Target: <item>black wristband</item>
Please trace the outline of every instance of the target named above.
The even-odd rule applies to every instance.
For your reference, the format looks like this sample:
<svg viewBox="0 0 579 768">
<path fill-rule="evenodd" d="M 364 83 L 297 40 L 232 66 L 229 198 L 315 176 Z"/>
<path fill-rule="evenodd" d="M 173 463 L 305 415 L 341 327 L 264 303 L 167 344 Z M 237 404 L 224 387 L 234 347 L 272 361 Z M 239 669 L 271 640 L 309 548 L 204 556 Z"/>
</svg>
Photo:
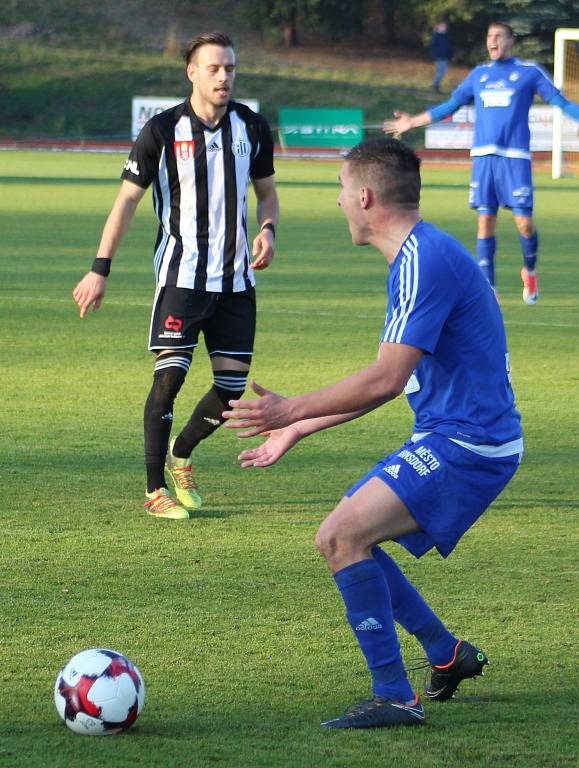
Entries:
<svg viewBox="0 0 579 768">
<path fill-rule="evenodd" d="M 106 277 L 110 274 L 111 264 L 111 258 L 95 258 L 91 267 L 91 271 L 101 276 Z"/>
<path fill-rule="evenodd" d="M 267 228 L 269 230 L 273 233 L 274 239 L 276 234 L 275 225 L 271 222 L 266 222 L 261 226 L 260 231 L 260 232 Z"/>
</svg>

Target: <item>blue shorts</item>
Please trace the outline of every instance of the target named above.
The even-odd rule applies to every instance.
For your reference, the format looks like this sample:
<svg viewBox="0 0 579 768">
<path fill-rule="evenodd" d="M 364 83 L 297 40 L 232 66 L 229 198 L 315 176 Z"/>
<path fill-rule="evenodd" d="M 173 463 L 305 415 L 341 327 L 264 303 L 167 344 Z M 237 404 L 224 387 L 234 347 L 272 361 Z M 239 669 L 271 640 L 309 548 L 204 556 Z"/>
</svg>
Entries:
<svg viewBox="0 0 579 768">
<path fill-rule="evenodd" d="M 470 207 L 478 210 L 479 214 L 487 214 L 496 215 L 499 207 L 512 209 L 514 215 L 531 216 L 533 211 L 533 187 L 531 161 L 526 159 L 510 158 L 494 155 L 486 155 L 472 158 L 472 173 L 470 186 L 469 203 Z"/>
<path fill-rule="evenodd" d="M 520 454 L 501 458 L 486 458 L 454 443 L 442 435 L 431 433 L 415 442 L 408 441 L 401 448 L 380 461 L 357 483 L 345 493 L 349 498 L 371 478 L 377 477 L 387 484 L 404 503 L 420 527 L 419 532 L 400 537 L 397 541 L 416 557 L 420 557 L 435 547 L 444 558 L 450 554 L 466 531 L 470 528 L 501 492 L 514 475 L 520 463 Z"/>
</svg>

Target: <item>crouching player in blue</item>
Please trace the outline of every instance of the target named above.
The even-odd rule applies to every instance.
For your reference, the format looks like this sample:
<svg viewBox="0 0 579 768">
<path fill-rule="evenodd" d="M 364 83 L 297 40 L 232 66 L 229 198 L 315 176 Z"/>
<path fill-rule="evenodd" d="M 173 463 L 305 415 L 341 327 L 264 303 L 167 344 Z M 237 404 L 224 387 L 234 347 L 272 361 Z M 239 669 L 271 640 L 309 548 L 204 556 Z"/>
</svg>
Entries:
<svg viewBox="0 0 579 768">
<path fill-rule="evenodd" d="M 453 92 L 449 100 L 417 115 L 395 112 L 396 119 L 384 121 L 384 131 L 398 136 L 411 129 L 439 121 L 451 115 L 464 105 L 475 103 L 475 131 L 471 155 L 473 159 L 469 205 L 478 211 L 477 252 L 479 266 L 493 287 L 495 283 L 496 222 L 498 207 L 511 208 L 519 234 L 524 263 L 521 274 L 523 282 L 523 301 L 530 305 L 537 303 L 539 292 L 537 269 L 538 235 L 533 218 L 533 188 L 530 145 L 529 111 L 536 94 L 546 102 L 560 108 L 571 117 L 579 121 L 579 105 L 567 100 L 542 69 L 536 63 L 513 58 L 514 33 L 509 25 L 497 21 L 489 26 L 486 39 L 490 62 L 475 67 Z"/>
<path fill-rule="evenodd" d="M 362 728 L 422 724 L 424 708 L 408 681 L 394 622 L 416 637 L 425 649 L 432 675 L 425 696 L 435 701 L 449 700 L 462 680 L 480 675 L 488 659 L 483 651 L 451 633 L 379 543 L 394 540 L 419 558 L 434 547 L 445 557 L 510 481 L 519 466 L 523 448 L 521 425 L 512 390 L 504 326 L 494 292 L 465 248 L 456 239 L 421 219 L 419 211 L 420 181 L 419 161 L 412 150 L 397 140 L 384 138 L 362 142 L 348 153 L 340 173 L 341 188 L 338 203 L 347 218 L 353 244 L 375 246 L 390 264 L 387 313 L 377 361 L 331 386 L 299 396 L 286 398 L 253 384 L 258 400 L 230 400 L 230 410 L 223 413 L 229 427 L 243 430 L 241 437 L 270 433 L 260 446 L 241 452 L 242 467 L 265 467 L 273 464 L 303 437 L 361 416 L 405 392 L 415 415 L 414 433 L 401 447 L 379 461 L 342 499 L 322 524 L 315 539 L 345 603 L 347 618 L 365 657 L 372 677 L 372 697 L 322 725 L 327 728 Z"/>
</svg>

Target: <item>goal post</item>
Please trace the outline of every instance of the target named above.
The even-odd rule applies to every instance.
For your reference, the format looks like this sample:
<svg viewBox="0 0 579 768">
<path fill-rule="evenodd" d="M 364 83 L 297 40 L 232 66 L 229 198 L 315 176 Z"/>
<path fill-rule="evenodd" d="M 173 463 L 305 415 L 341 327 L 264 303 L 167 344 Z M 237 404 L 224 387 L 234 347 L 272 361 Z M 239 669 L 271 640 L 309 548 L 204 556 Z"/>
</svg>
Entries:
<svg viewBox="0 0 579 768">
<path fill-rule="evenodd" d="M 573 101 L 579 101 L 579 29 L 565 28 L 558 28 L 555 33 L 554 56 L 554 84 L 562 90 L 567 98 Z M 572 166 L 579 167 L 579 132 L 578 123 L 566 117 L 558 107 L 554 107 L 553 112 L 552 176 L 555 179 L 560 178 L 567 167 Z M 568 139 L 568 135 L 575 134 L 577 138 L 570 143 Z"/>
</svg>

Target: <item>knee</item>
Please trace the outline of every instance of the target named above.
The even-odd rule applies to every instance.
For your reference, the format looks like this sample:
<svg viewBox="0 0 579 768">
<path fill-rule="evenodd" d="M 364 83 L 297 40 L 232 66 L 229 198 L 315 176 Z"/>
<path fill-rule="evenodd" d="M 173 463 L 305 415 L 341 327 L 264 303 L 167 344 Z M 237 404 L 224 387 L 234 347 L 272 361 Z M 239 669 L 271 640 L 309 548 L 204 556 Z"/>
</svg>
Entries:
<svg viewBox="0 0 579 768">
<path fill-rule="evenodd" d="M 517 228 L 520 235 L 528 239 L 532 237 L 535 232 L 534 222 L 532 218 L 528 217 L 519 217 L 515 219 Z"/>
<path fill-rule="evenodd" d="M 163 410 L 170 409 L 185 379 L 191 360 L 190 355 L 184 354 L 179 361 L 173 356 L 160 357 L 156 362 L 152 386 L 150 391 L 148 401 L 151 408 L 158 410 Z"/>
<path fill-rule="evenodd" d="M 318 550 L 332 571 L 334 571 L 342 567 L 343 563 L 351 560 L 352 556 L 356 549 L 355 543 L 350 536 L 340 529 L 336 527 L 322 524 L 316 535 L 315 542 Z"/>
<path fill-rule="evenodd" d="M 238 370 L 220 370 L 214 372 L 214 387 L 217 394 L 224 406 L 227 406 L 230 400 L 240 399 L 243 395 L 247 385 L 248 371 Z"/>
<path fill-rule="evenodd" d="M 335 538 L 326 533 L 324 526 L 321 526 L 316 533 L 315 544 L 319 552 L 326 560 L 331 556 L 331 552 L 335 550 L 336 546 Z"/>
</svg>

